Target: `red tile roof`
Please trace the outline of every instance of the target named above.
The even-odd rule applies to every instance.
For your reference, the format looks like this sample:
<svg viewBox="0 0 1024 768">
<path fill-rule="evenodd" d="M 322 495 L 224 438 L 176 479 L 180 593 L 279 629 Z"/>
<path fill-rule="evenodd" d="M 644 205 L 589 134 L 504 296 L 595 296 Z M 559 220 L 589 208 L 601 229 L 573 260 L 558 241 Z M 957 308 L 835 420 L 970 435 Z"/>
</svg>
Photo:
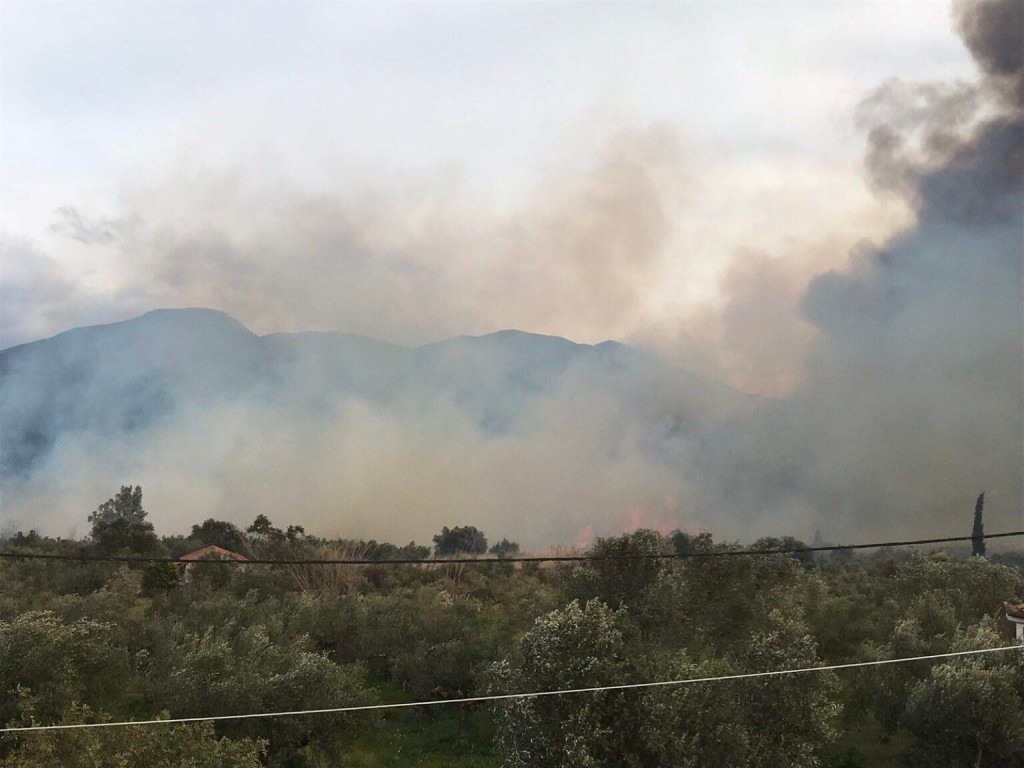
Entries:
<svg viewBox="0 0 1024 768">
<path fill-rule="evenodd" d="M 1004 604 L 1005 611 L 1008 617 L 1019 620 L 1024 621 L 1024 603 L 1019 604 L 1007 601 Z"/>
<path fill-rule="evenodd" d="M 245 557 L 237 553 L 225 549 L 215 545 L 210 545 L 182 556 L 181 560 L 195 561 L 210 557 L 219 557 L 223 559 L 232 559 L 238 561 L 246 561 Z"/>
</svg>

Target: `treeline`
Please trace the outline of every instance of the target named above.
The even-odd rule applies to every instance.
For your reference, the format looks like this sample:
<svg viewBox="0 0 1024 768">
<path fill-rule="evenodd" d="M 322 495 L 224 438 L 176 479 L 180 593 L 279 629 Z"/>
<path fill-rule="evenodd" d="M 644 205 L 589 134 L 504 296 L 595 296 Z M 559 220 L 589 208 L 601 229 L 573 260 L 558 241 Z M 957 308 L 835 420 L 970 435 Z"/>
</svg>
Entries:
<svg viewBox="0 0 1024 768">
<path fill-rule="evenodd" d="M 160 555 L 178 557 L 210 545 L 243 554 L 269 555 L 273 554 L 292 555 L 304 549 L 327 546 L 360 552 L 363 559 L 379 560 L 400 559 L 424 559 L 431 556 L 432 548 L 411 542 L 404 546 L 372 540 L 327 539 L 308 536 L 302 525 L 289 525 L 284 529 L 275 526 L 266 515 L 260 513 L 244 531 L 231 522 L 210 518 L 192 526 L 189 536 L 177 535 L 158 537 L 143 507 L 141 486 L 122 486 L 119 492 L 87 517 L 91 527 L 89 539 L 78 544 L 97 555 Z M 519 550 L 519 544 L 503 539 L 489 548 L 485 534 L 473 526 L 445 527 L 433 539 L 433 554 L 438 557 L 458 555 L 482 555 L 487 553 L 500 557 L 515 555 Z M 32 529 L 27 534 L 19 532 L 9 538 L 12 545 L 19 547 L 39 547 L 46 542 Z"/>
<path fill-rule="evenodd" d="M 9 725 L 238 714 L 714 676 L 995 647 L 1012 643 L 1011 627 L 1001 614 L 1002 600 L 1021 597 L 1022 570 L 979 557 L 916 552 L 854 557 L 848 553 L 679 559 L 627 558 L 622 556 L 743 549 L 711 537 L 643 531 L 596 541 L 589 551 L 609 559 L 546 566 L 489 560 L 479 564 L 258 567 L 209 564 L 160 580 L 151 569 L 102 562 L 0 561 L 0 722 Z M 1024 766 L 1024 654 L 1004 652 L 934 662 L 643 690 L 629 690 L 389 712 L 226 721 L 204 724 L 13 734 L 0 738 L 0 766 L 153 766 L 669 766 L 724 768 L 924 766 Z M 84 541 L 57 540 L 29 533 L 8 538 L 4 547 L 47 552 L 183 553 L 211 544 L 238 552 L 317 555 L 326 548 L 444 555 L 493 549 L 475 528 L 444 528 L 431 547 L 320 539 L 259 517 L 244 531 L 214 519 L 195 524 L 189 536 L 158 538 L 149 525 L 136 488 L 127 488 L 91 515 L 92 536 Z M 793 538 L 757 541 L 752 548 L 793 548 Z"/>
</svg>

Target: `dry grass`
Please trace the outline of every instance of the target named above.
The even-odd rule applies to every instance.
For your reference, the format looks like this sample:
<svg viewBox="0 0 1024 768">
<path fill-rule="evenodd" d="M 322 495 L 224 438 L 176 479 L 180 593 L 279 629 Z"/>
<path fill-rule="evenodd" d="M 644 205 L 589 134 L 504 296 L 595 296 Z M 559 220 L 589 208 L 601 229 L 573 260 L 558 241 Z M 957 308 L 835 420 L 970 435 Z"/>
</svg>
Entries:
<svg viewBox="0 0 1024 768">
<path fill-rule="evenodd" d="M 301 591 L 316 591 L 327 589 L 351 592 L 366 580 L 368 568 L 377 567 L 370 565 L 289 565 L 284 567 Z M 463 583 L 466 569 L 473 567 L 470 563 L 453 561 L 470 559 L 484 563 L 501 563 L 504 559 L 491 554 L 470 555 L 463 552 L 447 557 L 438 557 L 434 562 L 421 566 L 439 574 L 442 583 L 447 583 L 456 588 Z M 353 542 L 343 544 L 333 543 L 321 544 L 306 555 L 307 559 L 326 560 L 351 559 L 367 559 L 371 549 L 368 545 Z M 541 553 L 520 552 L 515 556 L 577 556 L 585 551 L 578 546 L 554 546 Z M 540 562 L 539 567 L 547 569 L 554 568 L 561 564 L 554 562 Z M 514 563 L 514 567 L 522 569 L 523 563 Z"/>
<path fill-rule="evenodd" d="M 323 565 L 288 565 L 283 567 L 293 579 L 300 590 L 304 592 L 317 591 L 328 589 L 348 593 L 357 588 L 365 579 L 365 566 L 359 565 L 327 564 Z M 344 544 L 328 543 L 319 545 L 308 553 L 308 559 L 321 560 L 366 559 L 371 547 L 362 543 L 349 542 Z"/>
<path fill-rule="evenodd" d="M 575 557 L 585 554 L 585 550 L 579 546 L 571 545 L 557 545 L 549 548 L 546 552 L 534 555 L 532 552 L 530 556 L 567 557 Z M 547 561 L 539 563 L 540 568 L 545 569 L 553 569 L 566 564 L 564 563 Z"/>
</svg>

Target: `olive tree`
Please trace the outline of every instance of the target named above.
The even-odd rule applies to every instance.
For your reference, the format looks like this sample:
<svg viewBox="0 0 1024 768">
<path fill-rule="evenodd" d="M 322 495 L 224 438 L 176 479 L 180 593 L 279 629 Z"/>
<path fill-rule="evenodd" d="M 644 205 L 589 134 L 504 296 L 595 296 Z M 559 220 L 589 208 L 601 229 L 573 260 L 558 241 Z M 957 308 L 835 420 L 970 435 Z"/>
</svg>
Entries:
<svg viewBox="0 0 1024 768">
<path fill-rule="evenodd" d="M 498 706 L 498 743 L 507 768 L 534 766 L 627 766 L 671 765 L 686 768 L 772 767 L 811 768 L 818 765 L 820 752 L 833 736 L 832 723 L 838 713 L 835 679 L 828 672 L 787 677 L 683 683 L 664 686 L 509 699 Z M 680 652 L 665 653 L 641 644 L 638 629 L 624 608 L 615 611 L 596 599 L 583 604 L 575 601 L 540 618 L 522 640 L 515 656 L 492 667 L 493 689 L 502 692 L 538 692 L 656 681 L 683 681 L 747 671 L 762 671 L 813 666 L 817 661 L 815 646 L 801 621 L 773 613 L 763 631 L 750 637 L 742 656 L 695 664 Z"/>
<path fill-rule="evenodd" d="M 241 714 L 252 712 L 326 708 L 347 704 L 371 703 L 375 696 L 366 688 L 363 668 L 358 665 L 340 665 L 310 648 L 309 639 L 303 636 L 276 636 L 260 623 L 244 625 L 233 619 L 197 632 L 180 624 L 171 625 L 170 634 L 158 648 L 147 671 L 149 697 L 154 705 L 167 708 L 173 716 L 193 716 Z M 337 725 L 337 718 L 296 717 L 259 722 L 245 720 L 222 724 L 223 733 L 234 736 L 269 736 L 273 750 L 300 748 L 312 740 L 327 742 Z"/>
<path fill-rule="evenodd" d="M 747 768 L 772 768 L 783 765 L 793 768 L 812 768 L 818 765 L 820 751 L 835 738 L 835 723 L 841 709 L 838 699 L 838 682 L 833 673 L 822 671 L 747 679 L 737 682 L 733 694 L 742 697 L 749 750 L 743 765 Z M 769 612 L 765 627 L 754 633 L 740 657 L 743 672 L 756 672 L 811 668 L 820 665 L 815 642 L 798 612 L 791 606 L 786 613 L 777 609 Z"/>
<path fill-rule="evenodd" d="M 935 666 L 927 677 L 910 687 L 903 720 L 905 727 L 915 739 L 914 763 L 923 766 L 942 765 L 951 768 L 981 768 L 1001 766 L 1024 765 L 1024 661 L 1019 653 L 1012 651 L 955 658 Z M 1007 644 L 989 621 L 959 632 L 953 643 L 953 651 L 1000 647 Z"/>
<path fill-rule="evenodd" d="M 126 649 L 112 642 L 113 625 L 87 618 L 67 621 L 50 611 L 22 613 L 10 621 L 0 621 L 0 722 L 10 722 L 26 704 L 45 722 L 61 717 L 67 702 L 75 701 L 101 707 L 112 702 L 120 692 L 130 672 L 130 661 Z"/>
<path fill-rule="evenodd" d="M 498 663 L 492 670 L 495 690 L 502 692 L 541 691 L 624 683 L 628 671 L 626 658 L 628 626 L 623 610 L 614 611 L 596 599 L 582 605 L 577 601 L 537 619 L 533 628 L 522 638 L 518 655 L 512 660 Z M 608 705 L 609 694 L 598 692 L 571 696 L 551 696 L 507 700 L 498 707 L 498 742 L 508 768 L 577 766 L 583 767 L 613 764 L 610 760 L 619 750 L 616 743 L 620 734 L 613 726 Z"/>
</svg>

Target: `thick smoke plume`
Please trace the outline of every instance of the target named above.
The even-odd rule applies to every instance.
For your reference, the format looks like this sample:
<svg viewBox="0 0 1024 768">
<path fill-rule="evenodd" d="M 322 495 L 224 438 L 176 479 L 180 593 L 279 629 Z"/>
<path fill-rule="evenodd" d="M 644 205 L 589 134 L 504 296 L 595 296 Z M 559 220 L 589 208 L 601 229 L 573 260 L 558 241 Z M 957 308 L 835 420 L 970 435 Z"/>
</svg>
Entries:
<svg viewBox="0 0 1024 768">
<path fill-rule="evenodd" d="M 904 196 L 915 210 L 916 224 L 880 245 L 866 245 L 853 251 L 847 268 L 817 276 L 801 300 L 805 314 L 818 331 L 801 391 L 752 431 L 758 438 L 743 448 L 754 473 L 744 485 L 748 500 L 771 497 L 770 488 L 783 500 L 794 489 L 826 518 L 879 529 L 888 523 L 905 532 L 956 529 L 979 489 L 993 489 L 993 527 L 1019 526 L 1021 518 L 1023 379 L 1022 353 L 1022 278 L 1024 139 L 1021 68 L 1024 6 L 1017 0 L 956 5 L 956 23 L 983 73 L 980 82 L 969 86 L 886 84 L 865 101 L 863 118 L 869 129 L 868 169 L 879 187 Z"/>
</svg>

